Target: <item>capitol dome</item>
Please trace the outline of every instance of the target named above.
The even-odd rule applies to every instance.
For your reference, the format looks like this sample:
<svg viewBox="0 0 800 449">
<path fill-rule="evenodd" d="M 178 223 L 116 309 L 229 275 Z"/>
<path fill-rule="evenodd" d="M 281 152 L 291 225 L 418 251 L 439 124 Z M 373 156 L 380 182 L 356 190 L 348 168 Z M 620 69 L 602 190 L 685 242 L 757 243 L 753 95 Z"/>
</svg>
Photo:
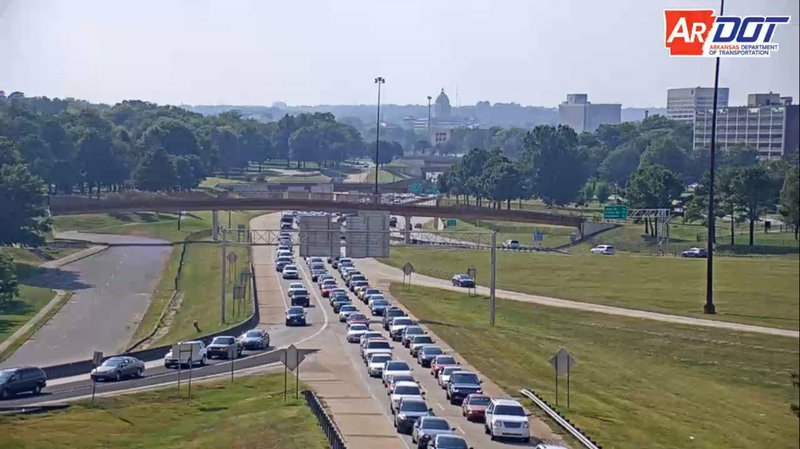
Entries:
<svg viewBox="0 0 800 449">
<path fill-rule="evenodd" d="M 443 87 L 441 91 L 437 97 L 435 103 L 435 117 L 440 118 L 450 117 L 451 113 L 451 106 L 449 98 L 444 91 Z"/>
</svg>

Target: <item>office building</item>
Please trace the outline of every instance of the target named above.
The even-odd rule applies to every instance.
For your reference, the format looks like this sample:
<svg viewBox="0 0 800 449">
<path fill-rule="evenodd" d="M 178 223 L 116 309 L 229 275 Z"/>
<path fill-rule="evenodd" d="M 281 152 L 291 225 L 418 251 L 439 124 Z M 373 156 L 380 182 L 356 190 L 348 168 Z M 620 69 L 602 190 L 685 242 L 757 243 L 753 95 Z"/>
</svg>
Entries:
<svg viewBox="0 0 800 449">
<path fill-rule="evenodd" d="M 587 94 L 568 94 L 566 101 L 559 104 L 559 124 L 572 127 L 578 133 L 586 131 L 590 132 L 595 131 L 601 124 L 619 124 L 621 120 L 621 104 L 597 104 L 589 102 Z"/>
<path fill-rule="evenodd" d="M 713 109 L 713 88 L 705 87 L 694 87 L 692 88 L 680 88 L 668 89 L 667 102 L 667 115 L 669 118 L 689 124 L 693 124 L 695 119 L 695 114 L 697 110 Z M 728 107 L 729 89 L 720 87 L 718 91 L 718 100 L 717 104 L 718 108 L 724 108 Z"/>
<path fill-rule="evenodd" d="M 748 94 L 748 104 L 744 106 L 718 108 L 717 121 L 717 149 L 723 151 L 728 148 L 736 146 L 745 146 L 757 150 L 761 159 L 773 159 L 790 158 L 798 153 L 798 143 L 800 131 L 800 106 L 792 104 L 792 99 L 772 93 L 762 94 Z M 694 131 L 694 150 L 710 148 L 712 115 L 713 109 L 708 108 L 696 111 Z"/>
</svg>

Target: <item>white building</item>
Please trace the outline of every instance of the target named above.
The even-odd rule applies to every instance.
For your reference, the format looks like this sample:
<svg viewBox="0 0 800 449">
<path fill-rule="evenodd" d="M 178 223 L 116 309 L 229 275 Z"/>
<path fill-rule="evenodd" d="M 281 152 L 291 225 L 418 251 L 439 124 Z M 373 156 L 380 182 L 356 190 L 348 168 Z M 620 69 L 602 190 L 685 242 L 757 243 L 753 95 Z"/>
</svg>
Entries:
<svg viewBox="0 0 800 449">
<path fill-rule="evenodd" d="M 671 119 L 689 124 L 694 124 L 695 116 L 697 110 L 713 109 L 713 88 L 703 87 L 694 87 L 692 88 L 678 88 L 668 89 L 667 96 L 667 116 Z M 724 108 L 728 107 L 729 97 L 729 88 L 718 88 L 718 108 Z"/>
<path fill-rule="evenodd" d="M 567 94 L 567 100 L 559 105 L 559 124 L 569 126 L 579 133 L 585 131 L 591 132 L 596 130 L 600 125 L 607 124 L 619 124 L 621 121 L 621 104 L 597 104 L 589 102 L 587 94 Z"/>
</svg>

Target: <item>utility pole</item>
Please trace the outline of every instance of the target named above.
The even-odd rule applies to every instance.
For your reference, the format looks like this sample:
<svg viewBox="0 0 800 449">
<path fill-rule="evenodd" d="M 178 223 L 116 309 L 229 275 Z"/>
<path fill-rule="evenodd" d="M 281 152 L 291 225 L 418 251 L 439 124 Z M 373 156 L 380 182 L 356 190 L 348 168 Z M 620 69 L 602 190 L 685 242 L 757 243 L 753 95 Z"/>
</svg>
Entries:
<svg viewBox="0 0 800 449">
<path fill-rule="evenodd" d="M 708 228 L 707 233 L 708 246 L 707 253 L 707 276 L 706 301 L 703 308 L 704 314 L 715 314 L 716 312 L 713 300 L 713 266 L 715 235 L 715 209 L 714 205 L 715 187 L 715 163 L 717 118 L 718 100 L 718 92 L 720 60 L 717 56 L 715 63 L 715 70 L 713 100 L 711 140 L 710 148 L 709 167 L 708 209 L 707 224 Z M 724 15 L 724 0 L 721 0 L 719 16 Z"/>
<path fill-rule="evenodd" d="M 223 325 L 226 321 L 226 286 L 227 256 L 226 252 L 227 246 L 227 229 L 223 228 L 222 231 L 221 258 L 221 322 Z"/>
<path fill-rule="evenodd" d="M 496 248 L 497 244 L 496 239 L 497 235 L 497 231 L 491 231 L 490 266 L 490 325 L 495 326 L 495 312 L 496 298 L 495 294 L 496 278 Z"/>
<path fill-rule="evenodd" d="M 385 83 L 385 79 L 379 76 L 375 78 L 374 82 L 377 84 L 378 90 L 377 108 L 376 131 L 376 139 L 375 162 L 375 187 L 374 191 L 376 198 L 376 202 L 380 201 L 377 197 L 379 193 L 378 188 L 379 159 L 379 148 L 380 126 L 380 102 L 381 84 Z"/>
<path fill-rule="evenodd" d="M 430 140 L 431 132 L 431 104 L 432 96 L 428 95 L 430 96 L 427 96 L 428 104 L 428 108 L 427 113 L 428 111 L 427 120 L 427 131 L 428 137 Z"/>
</svg>

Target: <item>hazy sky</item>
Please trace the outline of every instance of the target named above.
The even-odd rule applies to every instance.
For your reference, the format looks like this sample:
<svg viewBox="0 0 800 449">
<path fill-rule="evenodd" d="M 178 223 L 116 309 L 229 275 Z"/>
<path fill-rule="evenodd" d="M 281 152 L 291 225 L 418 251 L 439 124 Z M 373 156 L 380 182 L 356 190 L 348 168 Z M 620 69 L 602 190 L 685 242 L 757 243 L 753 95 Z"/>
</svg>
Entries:
<svg viewBox="0 0 800 449">
<path fill-rule="evenodd" d="M 375 103 L 374 76 L 384 75 L 383 101 L 390 103 L 422 103 L 444 86 L 454 104 L 468 105 L 480 100 L 554 106 L 569 92 L 586 92 L 593 102 L 620 102 L 625 106 L 664 107 L 667 88 L 713 84 L 713 59 L 670 59 L 663 45 L 663 8 L 718 8 L 719 0 L 137 0 L 0 0 L 0 91 L 21 90 L 27 95 L 68 96 L 109 103 L 135 98 L 162 103 L 268 105 L 275 101 L 306 105 Z M 731 103 L 743 103 L 748 92 L 772 90 L 798 99 L 798 0 L 727 0 L 726 14 L 790 14 L 793 23 L 778 28 L 774 39 L 782 46 L 778 54 L 767 59 L 723 59 L 720 85 L 731 87 Z"/>
</svg>

